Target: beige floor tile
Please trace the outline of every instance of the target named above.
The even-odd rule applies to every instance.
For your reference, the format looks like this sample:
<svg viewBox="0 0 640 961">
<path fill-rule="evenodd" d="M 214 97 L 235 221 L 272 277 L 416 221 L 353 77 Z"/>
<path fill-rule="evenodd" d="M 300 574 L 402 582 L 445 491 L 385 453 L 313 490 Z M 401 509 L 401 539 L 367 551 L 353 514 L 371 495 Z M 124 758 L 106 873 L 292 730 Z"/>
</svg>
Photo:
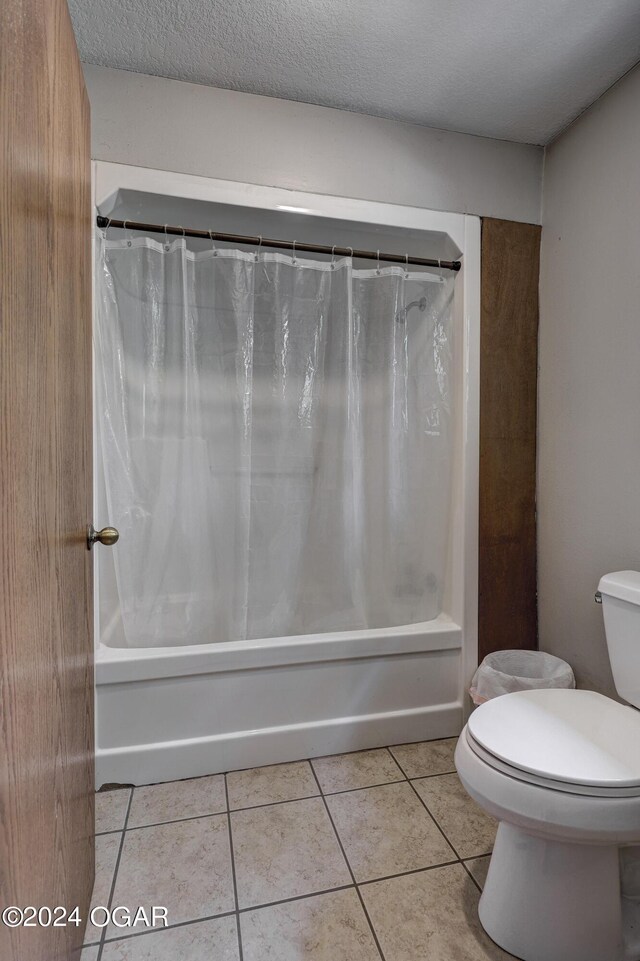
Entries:
<svg viewBox="0 0 640 961">
<path fill-rule="evenodd" d="M 472 859 L 465 862 L 467 868 L 481 888 L 484 888 L 491 857 L 488 855 L 481 857 Z"/>
<path fill-rule="evenodd" d="M 291 897 L 299 896 L 350 883 L 351 879 L 322 800 L 318 797 L 235 812 L 231 818 L 238 898 L 240 907 L 251 907 Z"/>
<path fill-rule="evenodd" d="M 134 788 L 128 824 L 128 828 L 194 817 L 201 817 L 226 811 L 226 799 L 223 775 L 211 776 Z"/>
<path fill-rule="evenodd" d="M 244 961 L 380 961 L 377 948 L 355 889 L 351 888 L 247 912 L 241 915 L 241 926 Z"/>
<path fill-rule="evenodd" d="M 456 774 L 414 780 L 413 784 L 456 851 L 461 858 L 469 858 L 490 853 L 493 847 L 498 823 L 483 811 L 468 795 Z"/>
<path fill-rule="evenodd" d="M 406 871 L 415 870 L 455 859 L 455 855 L 407 782 L 403 782 L 342 794 L 328 795 L 327 803 L 350 864 L 357 881 L 366 881 Z"/>
<path fill-rule="evenodd" d="M 234 910 L 234 901 L 227 819 L 226 814 L 211 817 L 177 822 L 127 831 L 117 876 L 113 904 L 130 907 L 158 905 L 167 907 L 169 925 Z M 111 925 L 107 932 L 107 938 L 121 937 L 122 932 Z"/>
<path fill-rule="evenodd" d="M 407 776 L 411 778 L 455 772 L 454 755 L 457 738 L 445 739 L 393 746 L 389 749 Z"/>
<path fill-rule="evenodd" d="M 319 790 L 308 761 L 301 761 L 232 772 L 227 775 L 227 782 L 230 810 L 304 798 L 319 794 Z"/>
<path fill-rule="evenodd" d="M 100 835 L 95 840 L 95 878 L 90 910 L 98 906 L 108 907 L 108 902 L 121 840 L 121 833 Z M 103 929 L 95 926 L 88 921 L 84 939 L 86 944 L 91 944 L 100 940 Z"/>
<path fill-rule="evenodd" d="M 403 775 L 386 748 L 315 759 L 311 760 L 323 792 L 329 793 L 362 788 L 403 779 Z"/>
<path fill-rule="evenodd" d="M 95 834 L 106 832 L 123 830 L 128 803 L 131 792 L 131 788 L 96 793 L 95 800 Z"/>
<path fill-rule="evenodd" d="M 80 954 L 74 953 L 72 956 L 73 961 L 98 961 L 99 945 L 92 946 L 84 947 Z"/>
<path fill-rule="evenodd" d="M 102 955 L 102 961 L 181 961 L 239 961 L 238 941 L 235 916 L 231 916 L 187 925 L 106 943 Z"/>
<path fill-rule="evenodd" d="M 481 928 L 477 913 L 479 891 L 460 863 L 361 886 L 361 893 L 382 948 L 386 961 L 504 961 L 511 957 L 491 941 Z"/>
</svg>

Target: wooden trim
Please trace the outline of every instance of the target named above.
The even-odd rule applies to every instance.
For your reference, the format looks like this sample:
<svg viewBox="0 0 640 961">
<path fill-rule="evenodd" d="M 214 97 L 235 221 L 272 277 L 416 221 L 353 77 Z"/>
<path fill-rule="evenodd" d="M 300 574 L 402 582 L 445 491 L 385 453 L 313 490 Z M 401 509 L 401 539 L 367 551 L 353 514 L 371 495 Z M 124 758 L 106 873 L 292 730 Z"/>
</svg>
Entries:
<svg viewBox="0 0 640 961">
<path fill-rule="evenodd" d="M 539 254 L 541 230 L 540 226 L 486 218 L 482 222 L 480 391 L 479 605 L 479 659 L 493 651 L 512 648 L 535 649 L 537 645 L 536 495 L 537 365 Z"/>
</svg>

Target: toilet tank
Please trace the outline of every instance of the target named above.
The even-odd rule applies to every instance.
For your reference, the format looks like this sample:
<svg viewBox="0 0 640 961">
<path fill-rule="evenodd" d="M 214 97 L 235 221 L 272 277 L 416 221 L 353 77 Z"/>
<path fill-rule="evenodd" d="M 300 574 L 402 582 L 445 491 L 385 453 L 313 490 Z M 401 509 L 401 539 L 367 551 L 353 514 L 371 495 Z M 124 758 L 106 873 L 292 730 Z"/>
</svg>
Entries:
<svg viewBox="0 0 640 961">
<path fill-rule="evenodd" d="M 640 709 L 640 572 L 630 571 L 621 571 L 605 575 L 601 578 L 598 589 L 601 595 L 607 644 L 616 689 L 620 696 L 634 706 Z"/>
</svg>

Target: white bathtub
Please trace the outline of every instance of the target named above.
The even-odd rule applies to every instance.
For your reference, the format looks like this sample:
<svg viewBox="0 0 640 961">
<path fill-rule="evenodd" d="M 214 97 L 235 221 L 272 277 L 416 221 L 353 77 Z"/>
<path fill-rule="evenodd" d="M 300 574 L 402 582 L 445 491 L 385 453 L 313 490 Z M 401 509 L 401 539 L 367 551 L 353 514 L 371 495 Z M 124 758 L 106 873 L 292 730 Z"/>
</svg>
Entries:
<svg viewBox="0 0 640 961">
<path fill-rule="evenodd" d="M 444 614 L 433 621 L 395 628 L 157 649 L 111 648 L 101 644 L 96 652 L 96 787 L 109 783 L 147 784 L 320 755 L 458 734 L 462 726 L 461 681 L 462 630 Z"/>
<path fill-rule="evenodd" d="M 148 196 L 162 195 L 187 204 L 185 221 L 194 214 L 194 202 L 250 208 L 252 224 L 258 211 L 276 211 L 292 205 L 340 225 L 420 232 L 425 251 L 463 251 L 463 266 L 455 286 L 454 309 L 457 344 L 453 383 L 455 447 L 451 529 L 443 607 L 450 614 L 421 624 L 385 629 L 158 649 L 134 649 L 106 646 L 104 642 L 124 643 L 112 557 L 103 547 L 94 551 L 96 596 L 95 610 L 96 662 L 96 782 L 144 784 L 393 743 L 454 735 L 462 728 L 465 691 L 477 665 L 479 327 L 480 323 L 480 221 L 476 217 L 216 180 L 97 161 L 94 166 L 94 202 L 109 206 L 119 191 L 127 191 L 133 206 Z M 94 451 L 95 496 L 94 521 L 96 528 L 111 523 L 97 444 Z"/>
</svg>

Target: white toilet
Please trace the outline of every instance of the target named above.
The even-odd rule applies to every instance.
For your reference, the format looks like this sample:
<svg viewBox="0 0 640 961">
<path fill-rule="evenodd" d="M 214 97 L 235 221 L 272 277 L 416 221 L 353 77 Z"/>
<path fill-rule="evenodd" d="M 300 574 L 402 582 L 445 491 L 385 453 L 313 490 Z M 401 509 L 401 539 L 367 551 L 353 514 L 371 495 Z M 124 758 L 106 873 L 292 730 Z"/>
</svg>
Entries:
<svg viewBox="0 0 640 961">
<path fill-rule="evenodd" d="M 633 708 L 588 690 L 543 690 L 512 693 L 490 700 L 475 710 L 460 737 L 454 759 L 463 785 L 477 803 L 500 822 L 479 910 L 480 921 L 491 939 L 522 961 L 640 961 L 640 710 L 640 626 L 640 573 L 626 571 L 604 576 L 599 584 L 608 648 L 617 691 Z"/>
</svg>

